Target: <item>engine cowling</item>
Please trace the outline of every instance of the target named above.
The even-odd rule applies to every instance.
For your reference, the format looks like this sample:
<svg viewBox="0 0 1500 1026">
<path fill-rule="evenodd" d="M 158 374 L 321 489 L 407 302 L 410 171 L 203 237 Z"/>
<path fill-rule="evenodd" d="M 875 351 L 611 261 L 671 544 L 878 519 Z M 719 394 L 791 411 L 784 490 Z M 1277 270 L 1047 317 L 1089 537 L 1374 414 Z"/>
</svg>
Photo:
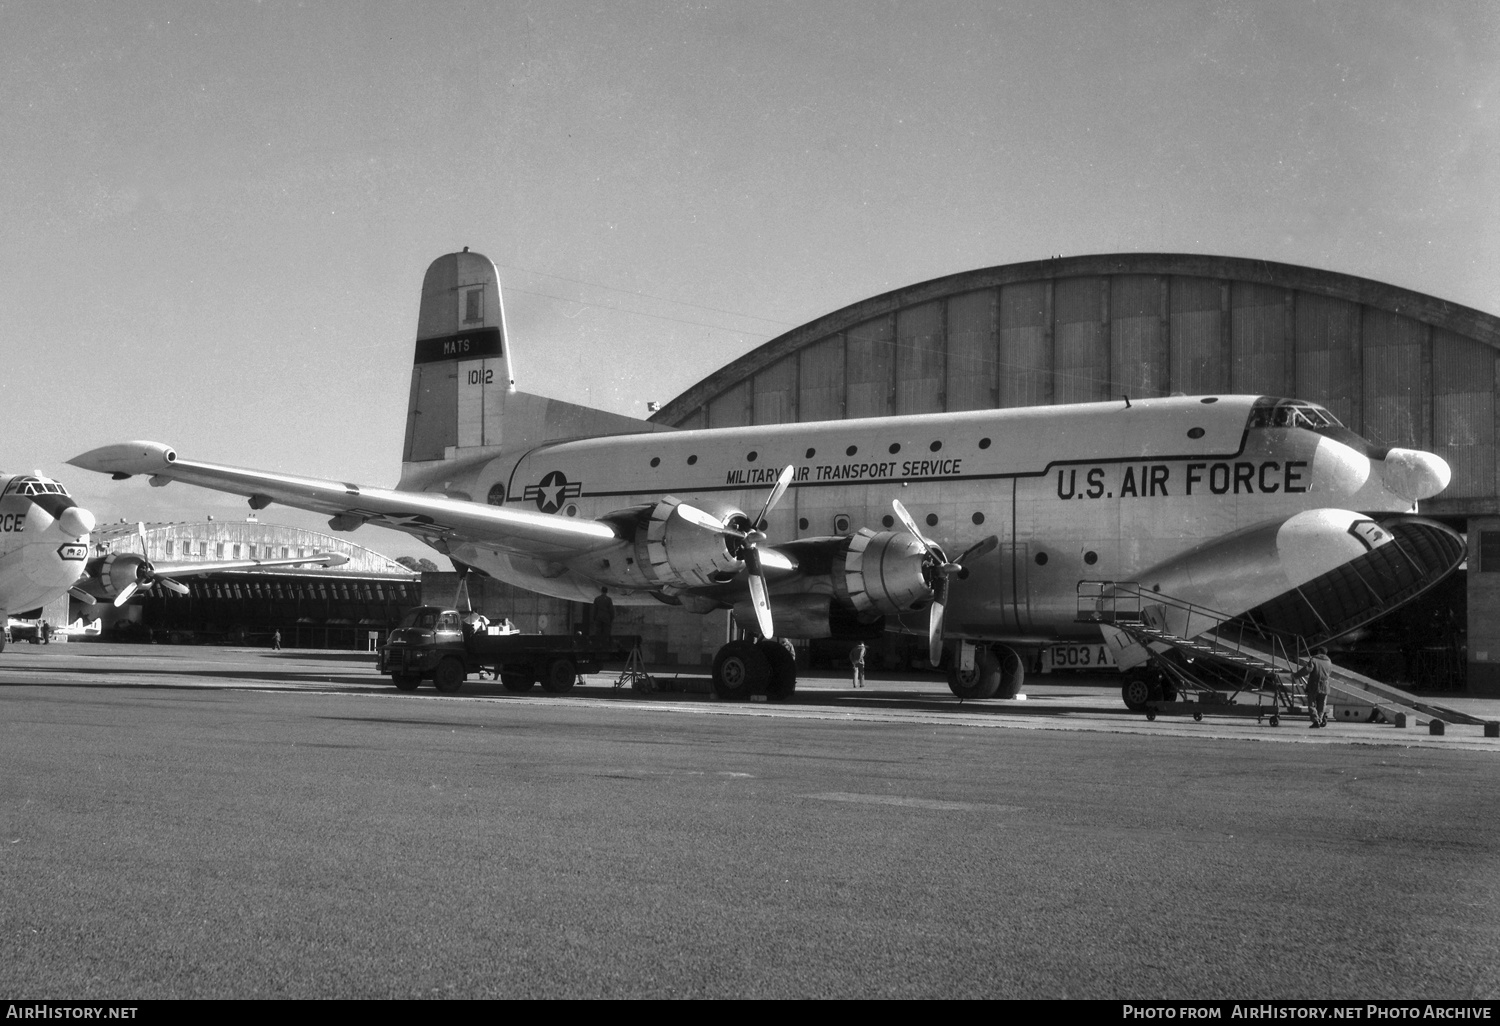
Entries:
<svg viewBox="0 0 1500 1026">
<path fill-rule="evenodd" d="M 841 559 L 835 559 L 833 566 L 834 592 L 861 613 L 897 614 L 924 607 L 933 597 L 934 589 L 929 577 L 930 561 L 920 541 L 908 532 L 898 531 L 874 532 L 868 529 L 861 529 L 850 538 Z"/>
<path fill-rule="evenodd" d="M 86 566 L 87 579 L 81 582 L 78 587 L 103 601 L 112 599 L 129 586 L 143 583 L 146 577 L 142 570 L 149 565 L 141 556 L 127 553 L 118 553 L 90 561 Z"/>
<path fill-rule="evenodd" d="M 740 552 L 743 544 L 739 539 L 707 530 L 684 519 L 677 510 L 682 500 L 668 496 L 651 506 L 642 530 L 636 531 L 636 563 L 653 583 L 678 588 L 693 588 L 725 583 L 745 567 Z M 721 504 L 693 503 L 697 508 L 718 517 L 722 523 L 741 531 L 749 530 L 749 518 L 741 509 Z"/>
</svg>

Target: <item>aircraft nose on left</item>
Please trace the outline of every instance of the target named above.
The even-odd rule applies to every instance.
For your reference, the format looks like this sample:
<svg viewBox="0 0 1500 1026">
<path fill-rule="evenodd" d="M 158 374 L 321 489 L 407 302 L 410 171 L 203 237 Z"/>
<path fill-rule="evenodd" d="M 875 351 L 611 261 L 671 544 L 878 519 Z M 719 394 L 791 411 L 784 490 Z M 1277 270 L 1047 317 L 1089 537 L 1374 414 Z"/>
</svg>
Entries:
<svg viewBox="0 0 1500 1026">
<path fill-rule="evenodd" d="M 1413 449 L 1392 448 L 1383 461 L 1382 478 L 1388 490 L 1401 497 L 1413 501 L 1430 498 L 1442 492 L 1451 481 L 1451 469 L 1445 460 L 1435 454 Z"/>
</svg>

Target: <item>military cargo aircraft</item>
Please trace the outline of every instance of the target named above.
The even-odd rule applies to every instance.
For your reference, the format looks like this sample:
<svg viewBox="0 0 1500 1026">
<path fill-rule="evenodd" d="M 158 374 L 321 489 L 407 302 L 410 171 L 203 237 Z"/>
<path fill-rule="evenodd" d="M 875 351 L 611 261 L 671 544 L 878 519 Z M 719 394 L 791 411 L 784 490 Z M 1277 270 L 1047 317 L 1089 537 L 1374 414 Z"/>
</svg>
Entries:
<svg viewBox="0 0 1500 1026">
<path fill-rule="evenodd" d="M 6 623 L 9 615 L 39 607 L 66 592 L 82 576 L 89 549 L 89 535 L 96 525 L 94 515 L 77 504 L 61 484 L 37 471 L 29 475 L 0 475 L 0 624 Z M 4 648 L 4 635 L 0 633 L 0 649 Z"/>
<path fill-rule="evenodd" d="M 731 608 L 746 636 L 723 645 L 713 663 L 714 690 L 723 698 L 788 697 L 795 690 L 795 662 L 779 638 L 871 638 L 888 629 L 928 635 L 931 661 L 947 666 L 950 688 L 963 699 L 1014 695 L 1024 673 L 1022 654 L 1059 639 L 1100 640 L 1100 625 L 1081 613 L 1081 593 L 1096 603 L 1120 582 L 1160 603 L 1158 622 L 1184 639 L 1238 616 L 1322 625 L 1319 637 L 1366 622 L 1435 583 L 1463 557 L 1454 532 L 1409 514 L 1449 484 L 1450 467 L 1434 453 L 1372 445 L 1313 403 L 1268 396 L 1212 395 L 681 431 L 516 390 L 496 268 L 468 250 L 439 257 L 427 270 L 419 312 L 402 473 L 394 490 L 185 460 L 169 444 L 141 441 L 105 445 L 69 462 L 120 478 L 143 473 L 155 484 L 178 481 L 246 496 L 255 510 L 275 502 L 325 513 L 338 531 L 376 523 L 421 537 L 456 563 L 537 592 L 585 602 L 607 586 L 620 604 L 673 605 L 701 614 Z"/>
</svg>

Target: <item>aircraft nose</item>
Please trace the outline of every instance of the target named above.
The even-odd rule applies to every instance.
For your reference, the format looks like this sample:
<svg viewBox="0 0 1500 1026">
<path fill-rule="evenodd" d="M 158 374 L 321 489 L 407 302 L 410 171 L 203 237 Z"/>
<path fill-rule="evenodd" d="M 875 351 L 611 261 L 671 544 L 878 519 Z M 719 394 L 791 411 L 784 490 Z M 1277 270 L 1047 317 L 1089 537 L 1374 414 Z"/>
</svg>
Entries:
<svg viewBox="0 0 1500 1026">
<path fill-rule="evenodd" d="M 1401 497 L 1413 501 L 1429 498 L 1442 492 L 1451 481 L 1451 469 L 1444 459 L 1434 454 L 1417 450 L 1392 448 L 1385 457 L 1382 478 L 1388 490 Z"/>
<path fill-rule="evenodd" d="M 62 512 L 58 519 L 58 524 L 68 536 L 77 538 L 89 533 L 93 530 L 96 524 L 96 519 L 90 511 L 78 506 L 72 506 Z"/>
</svg>

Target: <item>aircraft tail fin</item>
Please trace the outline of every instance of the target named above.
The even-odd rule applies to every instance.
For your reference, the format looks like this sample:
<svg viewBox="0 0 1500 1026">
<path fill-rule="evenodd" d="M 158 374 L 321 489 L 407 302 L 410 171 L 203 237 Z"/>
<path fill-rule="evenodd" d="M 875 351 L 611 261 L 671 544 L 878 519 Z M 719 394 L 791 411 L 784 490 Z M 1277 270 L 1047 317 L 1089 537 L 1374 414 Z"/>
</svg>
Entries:
<svg viewBox="0 0 1500 1026">
<path fill-rule="evenodd" d="M 428 268 L 423 283 L 403 454 L 403 479 L 424 477 L 423 471 L 443 462 L 528 447 L 547 440 L 592 435 L 636 433 L 663 429 L 649 422 L 516 391 L 513 367 L 513 350 L 506 326 L 496 266 L 486 256 L 466 250 L 438 257 Z"/>
</svg>

